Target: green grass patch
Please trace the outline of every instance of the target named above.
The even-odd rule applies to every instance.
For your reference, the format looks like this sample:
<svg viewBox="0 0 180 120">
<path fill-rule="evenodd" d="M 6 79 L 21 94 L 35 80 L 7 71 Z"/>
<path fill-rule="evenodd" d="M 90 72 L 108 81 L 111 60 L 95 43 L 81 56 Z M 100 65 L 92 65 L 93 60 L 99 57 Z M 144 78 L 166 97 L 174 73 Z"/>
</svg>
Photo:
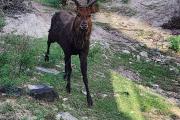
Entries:
<svg viewBox="0 0 180 120">
<path fill-rule="evenodd" d="M 24 96 L 18 98 L 15 103 L 19 105 L 16 106 L 22 106 L 20 110 L 30 111 L 32 115 L 41 120 L 52 118 L 59 112 L 67 111 L 79 119 L 83 119 L 83 117 L 93 120 L 143 120 L 147 118 L 143 113 L 148 113 L 155 110 L 159 112 L 157 112 L 152 114 L 168 116 L 171 115 L 170 108 L 173 106 L 166 102 L 164 98 L 154 94 L 150 91 L 148 91 L 144 88 L 129 80 L 123 77 L 114 71 L 117 66 L 123 64 L 126 66 L 131 66 L 127 63 L 130 60 L 131 56 L 120 54 L 119 53 L 115 54 L 110 51 L 105 49 L 99 44 L 93 44 L 90 48 L 90 52 L 88 58 L 88 74 L 90 90 L 92 95 L 93 95 L 94 105 L 92 108 L 87 108 L 86 96 L 81 92 L 84 87 L 81 75 L 80 69 L 79 56 L 72 56 L 72 62 L 73 68 L 72 77 L 72 91 L 71 95 L 67 94 L 65 89 L 66 83 L 63 79 L 63 68 L 64 70 L 63 59 L 64 57 L 62 49 L 56 44 L 52 44 L 50 52 L 50 61 L 46 63 L 44 60 L 44 54 L 46 50 L 47 44 L 47 39 L 33 39 L 28 37 L 12 35 L 9 35 L 1 37 L 0 42 L 0 48 L 4 48 L 0 53 L 0 84 L 10 85 L 12 86 L 16 85 L 37 84 L 41 83 L 50 85 L 54 87 L 60 96 L 60 100 L 48 104 L 41 101 L 37 101 Z M 166 74 L 166 69 L 160 70 L 159 67 L 151 69 L 148 64 L 134 61 L 130 68 L 132 68 L 136 70 L 145 76 L 145 81 L 149 81 L 148 77 L 152 74 L 157 77 L 161 77 Z M 44 74 L 37 74 L 37 71 L 34 70 L 35 66 L 41 66 L 49 68 L 55 68 L 55 65 L 59 65 L 62 69 L 58 75 Z M 143 70 L 148 68 L 151 72 L 149 73 Z M 11 107 L 10 107 L 5 111 L 11 111 Z M 63 101 L 62 98 L 67 98 L 67 101 Z M 103 93 L 107 95 L 107 97 L 103 97 Z M 20 108 L 12 108 L 16 111 Z M 158 71 L 158 73 L 154 73 L 153 70 Z M 27 116 L 22 116 L 25 120 Z"/>
<path fill-rule="evenodd" d="M 34 0 L 36 1 L 49 6 L 59 8 L 62 0 Z"/>
<path fill-rule="evenodd" d="M 115 68 L 120 65 L 120 66 L 124 66 L 125 68 L 130 69 L 139 73 L 142 78 L 142 80 L 141 84 L 145 85 L 152 86 L 152 84 L 156 84 L 160 85 L 161 88 L 165 90 L 176 91 L 178 90 L 178 86 L 175 85 L 174 80 L 178 81 L 178 74 L 173 71 L 171 71 L 167 65 L 162 65 L 158 63 L 152 62 L 147 62 L 144 60 L 138 61 L 136 57 L 134 57 L 131 55 L 116 53 L 115 53 L 112 60 L 112 64 L 111 65 Z M 176 68 L 180 70 L 180 68 L 178 67 Z"/>
<path fill-rule="evenodd" d="M 112 72 L 112 78 L 113 88 L 116 95 L 116 100 L 119 110 L 123 111 L 134 120 L 143 120 L 144 118 L 142 112 L 152 112 L 152 110 L 158 110 L 157 115 L 161 113 L 168 114 L 168 111 L 171 107 L 171 105 L 166 102 L 163 98 L 157 95 L 153 94 L 152 93 L 152 92 L 145 89 L 141 86 L 135 84 L 131 81 L 121 76 L 114 72 Z"/>
<path fill-rule="evenodd" d="M 5 25 L 5 20 L 3 16 L 1 14 L 0 16 L 0 31 Z"/>
<path fill-rule="evenodd" d="M 171 44 L 170 48 L 175 51 L 178 52 L 180 52 L 180 36 L 174 36 L 169 38 Z"/>
</svg>

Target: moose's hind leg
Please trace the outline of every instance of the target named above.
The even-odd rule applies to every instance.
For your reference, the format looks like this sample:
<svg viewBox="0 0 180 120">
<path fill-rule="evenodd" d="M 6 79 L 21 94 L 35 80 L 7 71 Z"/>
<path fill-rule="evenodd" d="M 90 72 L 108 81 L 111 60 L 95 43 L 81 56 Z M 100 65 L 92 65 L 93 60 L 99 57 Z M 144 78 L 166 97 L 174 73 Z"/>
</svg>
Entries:
<svg viewBox="0 0 180 120">
<path fill-rule="evenodd" d="M 64 78 L 67 79 L 67 84 L 66 89 L 69 94 L 71 91 L 71 85 L 70 81 L 71 83 L 70 79 L 72 70 L 71 63 L 71 56 L 69 55 L 65 55 L 65 73 Z"/>
</svg>

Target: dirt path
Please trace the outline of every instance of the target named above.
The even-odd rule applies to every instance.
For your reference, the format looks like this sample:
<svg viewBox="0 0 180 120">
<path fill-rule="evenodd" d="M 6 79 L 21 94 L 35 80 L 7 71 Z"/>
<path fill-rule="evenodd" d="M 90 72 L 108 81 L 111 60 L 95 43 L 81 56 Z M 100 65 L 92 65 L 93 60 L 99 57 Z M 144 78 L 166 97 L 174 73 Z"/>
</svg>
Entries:
<svg viewBox="0 0 180 120">
<path fill-rule="evenodd" d="M 12 17 L 6 17 L 6 25 L 3 29 L 3 32 L 6 33 L 11 33 L 23 35 L 26 35 L 34 37 L 38 37 L 38 38 L 42 37 L 47 36 L 50 25 L 50 22 L 52 14 L 54 14 L 55 10 L 56 11 L 58 10 L 49 7 L 43 6 L 41 4 L 34 2 L 32 2 L 32 4 L 33 12 L 19 15 L 15 15 L 12 19 Z"/>
</svg>

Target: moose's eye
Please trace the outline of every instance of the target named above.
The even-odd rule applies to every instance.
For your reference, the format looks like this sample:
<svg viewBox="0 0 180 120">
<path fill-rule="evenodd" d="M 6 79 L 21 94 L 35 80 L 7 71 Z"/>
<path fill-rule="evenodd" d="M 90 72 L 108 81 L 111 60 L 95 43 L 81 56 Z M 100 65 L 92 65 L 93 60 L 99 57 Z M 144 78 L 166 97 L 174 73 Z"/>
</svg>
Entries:
<svg viewBox="0 0 180 120">
<path fill-rule="evenodd" d="M 87 16 L 87 17 L 91 17 L 91 14 Z"/>
</svg>

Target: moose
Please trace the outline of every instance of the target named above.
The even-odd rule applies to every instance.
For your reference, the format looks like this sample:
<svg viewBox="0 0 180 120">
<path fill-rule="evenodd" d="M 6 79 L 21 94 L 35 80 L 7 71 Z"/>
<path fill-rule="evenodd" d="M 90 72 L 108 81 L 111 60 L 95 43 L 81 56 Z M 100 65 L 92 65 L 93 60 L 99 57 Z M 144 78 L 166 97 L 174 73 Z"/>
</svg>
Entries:
<svg viewBox="0 0 180 120">
<path fill-rule="evenodd" d="M 91 14 L 98 12 L 92 7 L 96 2 L 96 0 L 92 0 L 86 3 L 88 4 L 84 6 L 81 6 L 79 2 L 77 0 L 73 0 L 77 6 L 76 15 L 75 17 L 73 14 L 63 10 L 59 11 L 61 12 L 56 12 L 53 16 L 51 20 L 51 25 L 48 36 L 47 47 L 47 51 L 45 55 L 45 61 L 49 61 L 49 57 L 50 47 L 51 43 L 57 42 L 63 50 L 64 54 L 65 70 L 64 79 L 67 81 L 66 90 L 69 94 L 71 91 L 71 81 L 70 79 L 72 70 L 71 63 L 71 56 L 74 55 L 79 55 L 81 72 L 82 74 L 84 84 L 86 89 L 87 95 L 86 94 L 87 100 L 87 102 L 89 107 L 93 105 L 93 102 L 90 93 L 88 85 L 87 68 L 87 58 L 89 50 L 91 30 L 92 30 L 92 25 Z"/>
</svg>

